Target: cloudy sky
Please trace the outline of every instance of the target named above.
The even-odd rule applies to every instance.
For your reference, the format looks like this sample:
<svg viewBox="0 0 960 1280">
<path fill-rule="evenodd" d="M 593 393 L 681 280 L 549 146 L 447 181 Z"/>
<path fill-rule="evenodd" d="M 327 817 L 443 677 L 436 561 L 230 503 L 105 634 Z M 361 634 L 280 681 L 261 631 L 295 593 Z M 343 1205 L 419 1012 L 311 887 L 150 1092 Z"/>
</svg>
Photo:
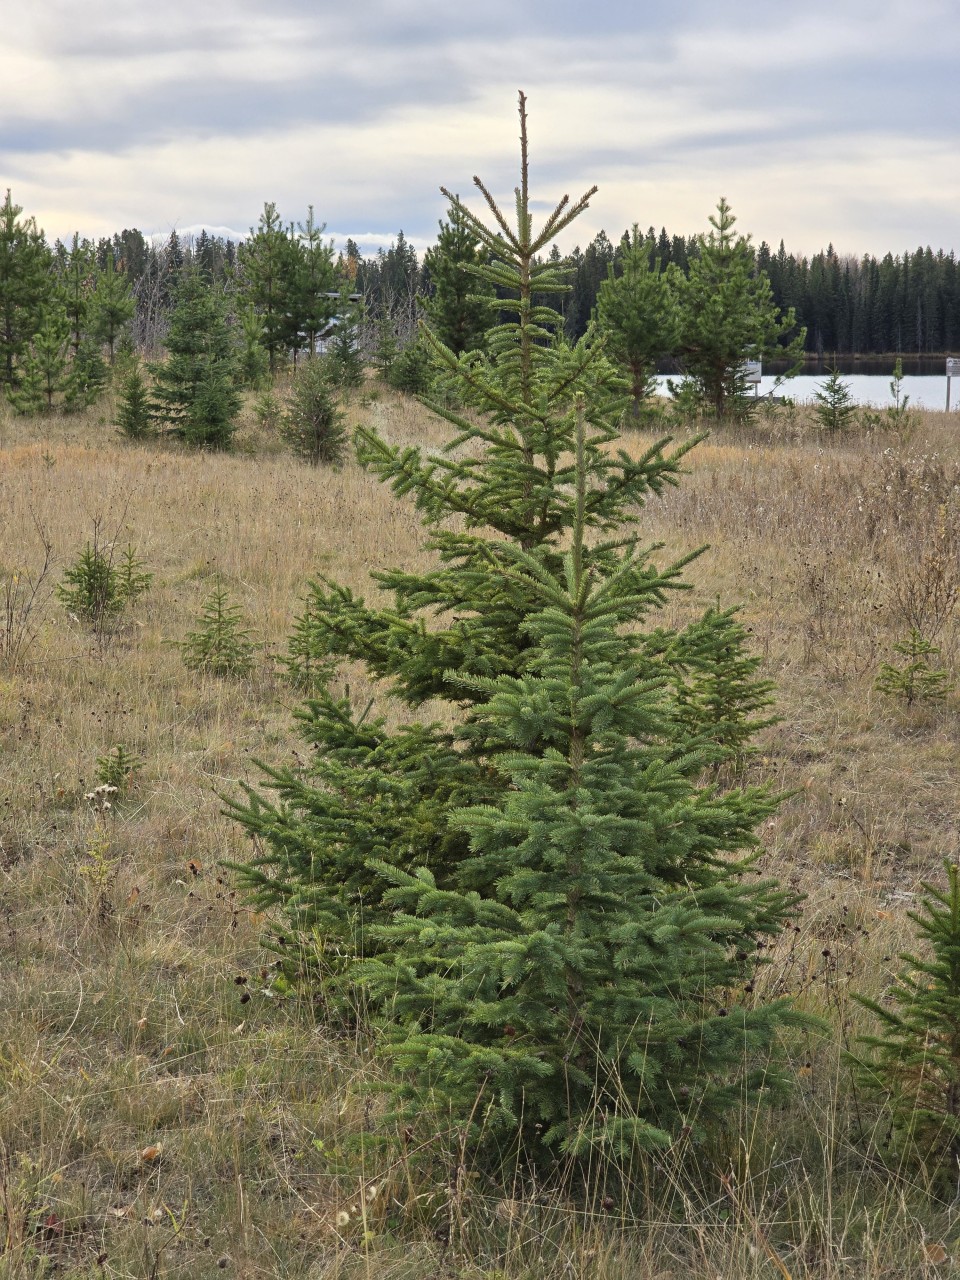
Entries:
<svg viewBox="0 0 960 1280">
<path fill-rule="evenodd" d="M 474 172 L 508 199 L 517 178 L 517 88 L 528 93 L 533 189 L 544 205 L 597 183 L 601 191 L 561 245 L 584 244 L 601 228 L 617 236 L 634 221 L 686 234 L 702 231 L 720 195 L 728 197 L 743 232 L 810 254 L 832 241 L 840 252 L 894 252 L 923 245 L 960 251 L 960 20 L 954 3 L 931 0 L 812 0 L 789 5 L 769 0 L 487 0 L 471 6 L 452 0 L 207 0 L 9 0 L 0 41 L 0 181 L 52 237 L 108 234 L 127 226 L 164 234 L 205 225 L 244 233 L 271 199 L 286 220 L 302 220 L 310 203 L 333 236 L 387 244 L 401 227 L 416 245 L 430 243 L 445 207 L 439 184 L 468 196 Z"/>
</svg>

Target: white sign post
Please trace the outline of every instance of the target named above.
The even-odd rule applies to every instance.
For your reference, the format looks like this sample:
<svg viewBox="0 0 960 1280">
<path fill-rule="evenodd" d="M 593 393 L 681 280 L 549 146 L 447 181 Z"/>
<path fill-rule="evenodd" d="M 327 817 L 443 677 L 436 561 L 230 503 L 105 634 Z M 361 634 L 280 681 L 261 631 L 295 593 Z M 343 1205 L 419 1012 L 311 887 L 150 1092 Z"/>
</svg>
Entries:
<svg viewBox="0 0 960 1280">
<path fill-rule="evenodd" d="M 952 357 L 946 358 L 946 374 L 947 380 L 946 403 L 946 410 L 948 413 L 950 409 L 951 389 L 951 380 L 954 375 L 960 377 L 960 358 Z"/>
<path fill-rule="evenodd" d="M 741 369 L 743 379 L 746 384 L 753 384 L 755 389 L 755 396 L 759 394 L 759 387 L 762 377 L 762 365 L 761 361 L 757 361 L 747 360 L 742 364 Z M 958 361 L 958 366 L 960 366 L 960 361 Z M 960 367 L 957 372 L 960 373 Z"/>
</svg>

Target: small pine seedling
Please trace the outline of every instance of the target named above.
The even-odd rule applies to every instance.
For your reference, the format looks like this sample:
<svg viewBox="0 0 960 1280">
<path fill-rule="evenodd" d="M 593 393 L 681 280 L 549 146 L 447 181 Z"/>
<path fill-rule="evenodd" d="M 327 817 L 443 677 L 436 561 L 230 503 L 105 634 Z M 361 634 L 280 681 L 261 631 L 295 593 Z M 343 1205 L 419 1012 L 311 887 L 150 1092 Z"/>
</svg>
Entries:
<svg viewBox="0 0 960 1280">
<path fill-rule="evenodd" d="M 120 615 L 128 604 L 132 603 L 150 587 L 152 575 L 143 571 L 143 564 L 136 556 L 135 549 L 128 545 L 119 565 L 114 564 L 112 547 L 107 549 L 99 545 L 95 532 L 93 543 L 88 542 L 79 557 L 65 572 L 63 582 L 57 587 L 57 594 L 64 606 L 82 621 L 101 626 Z"/>
<path fill-rule="evenodd" d="M 894 650 L 906 658 L 906 663 L 902 667 L 883 662 L 875 682 L 875 687 L 878 691 L 904 698 L 909 706 L 916 701 L 943 701 L 953 688 L 953 682 L 945 669 L 932 666 L 931 659 L 940 655 L 940 649 L 925 639 L 918 629 L 912 628 L 908 638 L 894 645 Z"/>
<path fill-rule="evenodd" d="M 185 666 L 191 671 L 222 676 L 244 676 L 253 668 L 253 657 L 256 646 L 250 639 L 250 630 L 242 626 L 243 619 L 240 606 L 229 604 L 226 590 L 220 582 L 203 605 L 199 627 L 178 644 Z"/>
<path fill-rule="evenodd" d="M 122 795 L 131 789 L 136 771 L 143 765 L 142 759 L 128 750 L 124 744 L 118 743 L 103 755 L 97 757 L 97 776 L 99 783 L 107 787 L 114 788 L 117 795 Z"/>
<path fill-rule="evenodd" d="M 880 1002 L 857 995 L 857 1001 L 876 1016 L 881 1025 L 878 1035 L 859 1037 L 865 1053 L 851 1061 L 860 1083 L 889 1107 L 893 1136 L 926 1166 L 941 1165 L 947 1178 L 954 1177 L 960 1154 L 960 868 L 949 859 L 945 864 L 948 880 L 946 891 L 923 883 L 924 895 L 919 912 L 909 914 L 928 950 L 925 959 L 906 952 L 899 957 L 907 967 L 899 974 L 887 1000 Z"/>
</svg>

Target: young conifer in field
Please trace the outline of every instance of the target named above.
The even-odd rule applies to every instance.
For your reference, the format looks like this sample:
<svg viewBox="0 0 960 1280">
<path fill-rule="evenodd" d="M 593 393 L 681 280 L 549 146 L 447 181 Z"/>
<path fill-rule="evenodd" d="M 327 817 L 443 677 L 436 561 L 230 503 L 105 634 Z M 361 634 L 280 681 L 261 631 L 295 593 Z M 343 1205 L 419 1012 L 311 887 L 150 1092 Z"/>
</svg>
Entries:
<svg viewBox="0 0 960 1280">
<path fill-rule="evenodd" d="M 205 282 L 198 273 L 189 273 L 181 278 L 166 340 L 168 356 L 165 362 L 151 366 L 154 382 L 151 399 L 151 412 L 156 421 L 169 424 L 169 429 L 191 446 L 217 449 L 228 448 L 232 441 L 235 420 L 243 401 L 236 384 L 237 372 L 234 344 L 224 317 L 222 300 L 216 289 Z"/>
<path fill-rule="evenodd" d="M 860 1037 L 861 1053 L 852 1059 L 859 1081 L 881 1102 L 890 1118 L 890 1136 L 894 1145 L 927 1166 L 953 1189 L 960 1160 L 960 870 L 954 862 L 946 861 L 947 885 L 943 889 L 924 882 L 920 911 L 909 913 L 923 947 L 922 954 L 903 953 L 899 958 L 906 964 L 883 1002 L 857 997 L 879 1022 L 877 1033 Z"/>
<path fill-rule="evenodd" d="M 760 1081 L 788 1007 L 755 1007 L 747 995 L 762 943 L 782 927 L 793 901 L 771 882 L 749 876 L 757 826 L 776 803 L 761 789 L 719 791 L 707 777 L 744 744 L 723 740 L 735 713 L 718 723 L 711 700 L 677 697 L 681 675 L 717 664 L 729 673 L 723 705 L 747 712 L 766 696 L 743 657 L 743 637 L 725 613 L 710 610 L 686 633 L 650 627 L 687 561 L 660 568 L 632 530 L 639 503 L 677 481 L 686 446 L 669 454 L 664 440 L 636 459 L 616 447 L 624 390 L 591 334 L 573 348 L 562 341 L 562 318 L 540 299 L 564 286 L 546 250 L 593 196 L 562 200 L 535 235 L 530 212 L 525 105 L 521 95 L 521 179 L 513 225 L 480 182 L 492 227 L 458 203 L 461 215 L 491 258 L 484 277 L 512 295 L 512 319 L 490 331 L 485 354 L 451 352 L 427 328 L 425 336 L 472 416 L 432 406 L 454 428 L 448 450 L 438 455 L 391 445 L 367 427 L 357 433 L 360 460 L 399 494 L 414 498 L 437 559 L 425 572 L 387 571 L 374 575 L 393 607 L 372 607 L 332 581 L 316 583 L 297 631 L 298 653 L 315 675 L 344 659 L 361 661 L 411 713 L 410 721 L 394 729 L 321 684 L 300 718 L 304 735 L 316 750 L 308 768 L 266 770 L 277 801 L 252 789 L 231 810 L 258 843 L 257 857 L 239 870 L 247 889 L 316 951 L 315 980 L 332 1017 L 350 1018 L 365 1007 L 400 1072 L 404 1104 L 427 1125 L 468 1124 L 470 1142 L 521 1140 L 531 1154 L 637 1151 L 667 1144 L 685 1127 L 702 1129 Z M 412 718 L 429 699 L 447 702 L 454 728 Z"/>
</svg>

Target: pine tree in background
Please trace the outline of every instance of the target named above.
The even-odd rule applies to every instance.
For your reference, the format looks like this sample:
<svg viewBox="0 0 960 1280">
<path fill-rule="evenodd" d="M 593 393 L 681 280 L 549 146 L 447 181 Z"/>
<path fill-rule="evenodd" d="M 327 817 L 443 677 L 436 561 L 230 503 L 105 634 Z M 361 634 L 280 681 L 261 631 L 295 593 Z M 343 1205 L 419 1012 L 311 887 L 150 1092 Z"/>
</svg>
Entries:
<svg viewBox="0 0 960 1280">
<path fill-rule="evenodd" d="M 731 675 L 727 703 L 746 710 L 755 686 L 752 668 L 732 674 L 744 640 L 713 610 L 685 633 L 649 627 L 687 561 L 659 569 L 631 528 L 646 497 L 676 483 L 686 446 L 668 454 L 663 440 L 636 459 L 615 447 L 625 396 L 593 333 L 572 348 L 562 340 L 562 317 L 541 300 L 564 285 L 546 250 L 593 196 L 561 201 L 535 235 L 530 214 L 525 101 L 521 94 L 521 177 L 513 226 L 479 180 L 494 226 L 445 193 L 489 260 L 481 275 L 503 291 L 509 320 L 489 332 L 485 353 L 458 355 L 427 330 L 426 337 L 472 415 L 436 409 L 454 430 L 443 453 L 390 445 L 367 427 L 357 433 L 360 460 L 400 495 L 411 495 L 429 531 L 435 564 L 416 573 L 398 569 L 373 575 L 379 591 L 393 593 L 393 607 L 371 607 L 332 581 L 315 583 L 290 650 L 316 690 L 300 721 L 313 757 L 304 769 L 266 769 L 276 800 L 252 789 L 231 809 L 259 845 L 255 859 L 237 870 L 256 902 L 282 912 L 280 930 L 301 935 L 330 1017 L 350 1019 L 366 1008 L 400 1071 L 411 1112 L 435 1135 L 439 1115 L 476 1142 L 521 1139 L 529 1153 L 644 1150 L 710 1122 L 758 1084 L 788 1009 L 743 999 L 764 941 L 781 928 L 792 902 L 770 882 L 746 876 L 758 824 L 774 807 L 763 790 L 720 790 L 715 767 L 735 755 L 711 707 L 676 695 L 677 675 L 723 661 Z M 330 685 L 342 660 L 359 660 L 409 713 L 396 729 L 336 694 Z M 447 704 L 445 723 L 419 723 L 412 711 L 432 699 Z"/>
<path fill-rule="evenodd" d="M 132 440 L 142 440 L 153 433 L 154 425 L 149 393 L 138 365 L 134 367 L 122 383 L 118 397 L 116 424 L 122 435 Z"/>
<path fill-rule="evenodd" d="M 242 399 L 236 385 L 236 362 L 234 346 L 225 320 L 221 294 L 207 286 L 196 273 L 185 273 L 182 277 L 166 340 L 168 357 L 165 362 L 150 366 L 154 381 L 151 399 L 153 417 L 160 422 L 167 423 L 172 431 L 192 446 L 220 449 L 229 447 Z"/>
<path fill-rule="evenodd" d="M 295 374 L 282 429 L 283 434 L 300 456 L 313 465 L 340 463 L 344 455 L 348 440 L 343 414 L 338 408 L 334 381 L 336 374 L 327 357 L 308 359 Z"/>
<path fill-rule="evenodd" d="M 59 297 L 69 324 L 72 350 L 75 357 L 87 330 L 87 314 L 95 280 L 94 248 L 91 242 L 74 234 L 69 251 L 58 243 L 57 265 L 59 281 Z"/>
<path fill-rule="evenodd" d="M 20 413 L 53 412 L 55 398 L 64 389 L 69 341 L 69 330 L 67 320 L 63 313 L 51 307 L 47 312 L 41 326 L 21 359 L 20 374 L 20 387 L 9 395 L 12 403 Z"/>
<path fill-rule="evenodd" d="M 298 333 L 305 340 L 308 356 L 316 354 L 318 339 L 336 312 L 336 299 L 328 296 L 337 289 L 337 277 L 332 240 L 324 241 L 325 225 L 316 223 L 312 204 L 308 209 L 307 222 L 299 225 L 298 265 L 296 290 L 297 294 L 296 312 Z"/>
<path fill-rule="evenodd" d="M 240 246 L 239 255 L 241 296 L 256 308 L 263 324 L 263 344 L 268 353 L 270 374 L 275 374 L 285 358 L 292 337 L 290 317 L 295 307 L 296 279 L 296 244 L 283 225 L 275 204 L 267 201 L 255 232 Z"/>
<path fill-rule="evenodd" d="M 486 332 L 496 318 L 495 288 L 477 272 L 485 259 L 476 234 L 465 222 L 458 204 L 451 205 L 447 222 L 441 221 L 437 244 L 425 253 L 424 265 L 429 274 L 432 291 L 422 302 L 433 331 L 443 344 L 456 354 L 482 349 Z"/>
<path fill-rule="evenodd" d="M 136 302 L 126 275 L 115 267 L 113 256 L 109 255 L 105 268 L 98 274 L 95 287 L 90 299 L 88 321 L 90 332 L 95 338 L 108 347 L 110 364 L 114 362 L 114 349 L 118 338 L 133 316 L 136 308 Z"/>
<path fill-rule="evenodd" d="M 110 371 L 103 359 L 100 343 L 92 337 L 84 337 L 75 353 L 67 371 L 64 383 L 64 408 L 69 412 L 81 411 L 95 403 L 105 390 L 110 378 Z"/>
<path fill-rule="evenodd" d="M 15 389 L 20 381 L 19 362 L 42 325 L 54 286 L 52 271 L 52 256 L 33 218 L 21 220 L 22 207 L 14 204 L 8 188 L 5 201 L 0 208 L 0 388 Z"/>
<path fill-rule="evenodd" d="M 361 348 L 362 304 L 352 300 L 347 290 L 342 288 L 336 306 L 336 318 L 332 331 L 326 340 L 326 357 L 334 382 L 343 390 L 355 389 L 363 384 L 364 362 Z"/>
<path fill-rule="evenodd" d="M 598 327 L 605 337 L 607 353 L 629 377 L 633 420 L 639 419 L 644 402 L 653 391 L 657 360 L 675 350 L 679 326 L 676 272 L 669 269 L 663 271 L 655 254 L 653 242 L 640 236 L 638 227 L 634 225 L 629 241 L 620 259 L 621 273 L 617 273 L 612 262 L 598 292 L 597 311 Z"/>
<path fill-rule="evenodd" d="M 690 375 L 708 411 L 718 418 L 748 414 L 751 406 L 742 372 L 743 361 L 772 356 L 795 362 L 801 360 L 805 333 L 798 329 L 792 308 L 782 315 L 774 303 L 768 276 L 758 271 L 749 238 L 734 233 L 735 218 L 725 199 L 720 199 L 715 216 L 710 216 L 711 233 L 698 239 L 700 253 L 689 262 L 689 274 L 679 290 L 680 312 L 680 350 L 685 371 Z"/>
<path fill-rule="evenodd" d="M 814 413 L 823 428 L 832 432 L 842 430 L 856 413 L 857 407 L 849 386 L 842 378 L 837 368 L 832 368 L 824 381 L 814 392 Z"/>
<path fill-rule="evenodd" d="M 269 381 L 269 359 L 263 343 L 264 335 L 264 325 L 261 317 L 251 302 L 238 309 L 237 317 L 240 328 L 240 345 L 238 355 L 238 376 L 242 386 L 255 390 L 262 390 Z"/>
</svg>

